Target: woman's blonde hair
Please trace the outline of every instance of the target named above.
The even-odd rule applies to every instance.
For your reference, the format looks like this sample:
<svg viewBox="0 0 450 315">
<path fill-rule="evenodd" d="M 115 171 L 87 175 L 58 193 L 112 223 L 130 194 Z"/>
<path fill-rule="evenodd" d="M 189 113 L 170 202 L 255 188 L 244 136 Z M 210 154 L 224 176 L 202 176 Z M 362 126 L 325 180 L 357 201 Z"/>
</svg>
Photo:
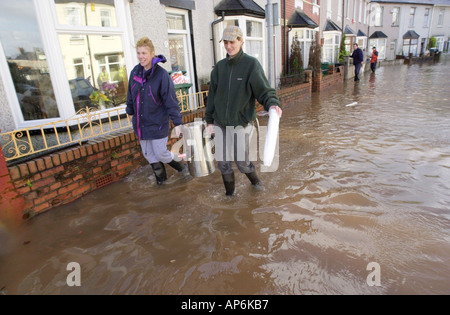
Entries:
<svg viewBox="0 0 450 315">
<path fill-rule="evenodd" d="M 150 52 L 154 52 L 155 49 L 153 44 L 151 40 L 147 37 L 143 37 L 137 42 L 136 47 L 136 48 L 141 47 L 148 47 L 150 50 Z"/>
</svg>

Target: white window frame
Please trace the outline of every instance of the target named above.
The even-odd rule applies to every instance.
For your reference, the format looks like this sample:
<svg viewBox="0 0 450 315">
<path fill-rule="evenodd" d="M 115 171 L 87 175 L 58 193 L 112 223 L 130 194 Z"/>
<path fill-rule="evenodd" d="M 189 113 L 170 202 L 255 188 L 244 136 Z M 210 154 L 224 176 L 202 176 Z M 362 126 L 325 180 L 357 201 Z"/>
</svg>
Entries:
<svg viewBox="0 0 450 315">
<path fill-rule="evenodd" d="M 350 13 L 350 0 L 347 0 L 346 5 L 347 3 L 345 10 L 345 18 L 348 19 L 349 19 Z"/>
<path fill-rule="evenodd" d="M 332 17 L 332 0 L 327 0 L 327 19 L 331 19 Z"/>
<path fill-rule="evenodd" d="M 386 59 L 386 52 L 387 38 L 377 38 L 375 39 L 369 39 L 369 47 L 376 47 L 379 54 L 378 57 L 379 60 L 383 60 Z"/>
<path fill-rule="evenodd" d="M 60 25 L 58 19 L 54 0 L 33 0 L 33 3 L 38 23 L 52 83 L 58 110 L 60 115 L 59 118 L 32 120 L 24 120 L 21 109 L 14 86 L 6 61 L 3 49 L 0 49 L 0 74 L 4 82 L 8 101 L 10 105 L 16 129 L 19 128 L 27 128 L 63 119 L 67 119 L 75 115 L 75 111 L 67 75 L 65 69 L 65 64 L 59 44 L 58 34 L 71 34 L 78 35 L 81 27 L 85 35 L 100 35 L 121 36 L 126 66 L 130 71 L 136 62 L 135 53 L 131 44 L 132 35 L 130 26 L 131 20 L 128 0 L 114 0 L 117 16 L 117 20 L 118 26 L 113 28 L 80 26 Z"/>
<path fill-rule="evenodd" d="M 311 45 L 315 40 L 316 35 L 317 37 L 318 28 L 314 29 L 308 28 L 296 28 L 289 32 L 289 43 L 288 41 L 289 49 L 289 58 L 291 54 L 291 46 L 296 32 L 303 32 L 303 37 L 299 38 L 298 39 L 300 43 L 300 46 L 304 48 L 303 52 L 302 53 L 303 68 L 307 68 L 309 61 L 310 56 L 309 55 L 309 45 L 307 50 L 305 47 L 308 45 L 306 44 Z"/>
<path fill-rule="evenodd" d="M 424 9 L 425 13 L 424 12 L 423 26 L 424 28 L 428 28 L 430 24 L 430 16 L 431 10 L 430 8 L 426 8 Z"/>
<path fill-rule="evenodd" d="M 443 27 L 444 25 L 444 21 L 445 9 L 440 9 L 438 19 L 437 26 L 439 27 Z"/>
<path fill-rule="evenodd" d="M 445 38 L 444 36 L 435 36 L 436 40 L 436 47 L 438 50 L 442 52 L 444 48 Z"/>
<path fill-rule="evenodd" d="M 417 14 L 417 8 L 415 7 L 410 7 L 409 14 L 408 28 L 409 27 L 414 27 L 416 12 Z"/>
<path fill-rule="evenodd" d="M 333 63 L 337 63 L 338 61 L 340 44 L 341 40 L 342 33 L 338 31 L 327 31 L 323 32 L 324 43 L 322 57 L 325 63 L 325 56 L 324 56 L 326 49 L 326 47 L 331 46 L 333 52 L 337 52 L 332 55 L 332 60 L 327 62 Z M 327 45 L 326 41 L 326 37 L 329 37 L 327 36 L 332 37 L 332 43 Z M 337 36 L 338 38 L 337 42 L 336 43 Z"/>
<path fill-rule="evenodd" d="M 186 74 L 189 78 L 192 86 L 189 90 L 189 94 L 195 93 L 195 71 L 193 63 L 192 47 L 191 36 L 190 37 L 191 29 L 190 31 L 191 26 L 189 20 L 189 12 L 186 10 L 167 7 L 165 11 L 167 15 L 168 14 L 180 15 L 184 17 L 185 25 L 185 30 L 173 29 L 167 29 L 168 36 L 173 35 L 179 35 L 183 36 L 183 42 L 185 43 L 184 48 L 185 64 L 190 68 L 186 70 Z"/>
<path fill-rule="evenodd" d="M 382 27 L 383 25 L 383 24 L 384 6 L 376 6 L 375 11 L 375 17 L 374 26 L 377 27 Z"/>
<path fill-rule="evenodd" d="M 342 9 L 343 4 L 343 0 L 339 0 L 338 2 L 337 15 L 337 21 L 340 22 L 342 21 L 343 17 L 343 7 Z"/>
<path fill-rule="evenodd" d="M 364 1 L 360 0 L 359 6 L 358 21 L 360 23 L 362 22 L 362 18 L 363 2 Z"/>
<path fill-rule="evenodd" d="M 363 16 L 364 14 L 363 20 L 363 24 L 367 24 L 367 18 L 368 8 L 368 4 L 365 0 L 364 3 Z"/>
<path fill-rule="evenodd" d="M 401 8 L 399 7 L 393 7 L 392 11 L 391 9 L 392 15 L 392 20 L 391 27 L 398 27 L 400 23 L 400 12 Z M 394 18 L 395 16 L 395 20 Z"/>
</svg>

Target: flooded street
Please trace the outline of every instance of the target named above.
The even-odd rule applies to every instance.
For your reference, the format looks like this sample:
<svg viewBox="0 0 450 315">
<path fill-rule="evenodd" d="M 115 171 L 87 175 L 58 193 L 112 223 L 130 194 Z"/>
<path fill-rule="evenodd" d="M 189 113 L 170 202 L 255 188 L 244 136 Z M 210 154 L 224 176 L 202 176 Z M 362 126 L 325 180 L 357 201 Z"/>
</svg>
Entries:
<svg viewBox="0 0 450 315">
<path fill-rule="evenodd" d="M 110 185 L 77 201 L 35 217 L 18 229 L 5 234 L 0 256 L 0 290 L 6 294 L 337 294 L 450 294 L 450 71 L 450 57 L 436 64 L 384 66 L 374 76 L 367 72 L 357 84 L 351 80 L 301 101 L 285 107 L 281 121 L 279 170 L 273 173 L 259 173 L 265 185 L 265 192 L 254 191 L 245 175 L 236 172 L 236 196 L 226 198 L 219 170 L 207 177 L 196 178 L 186 183 L 170 170 L 169 184 L 157 188 L 149 166 L 138 169 L 124 181 Z M 66 282 L 69 262 L 77 262 L 81 267 L 81 287 L 69 287 Z M 367 281 L 371 273 L 370 263 L 378 263 L 379 286 Z M 260 117 L 261 124 L 265 124 L 268 118 Z"/>
</svg>

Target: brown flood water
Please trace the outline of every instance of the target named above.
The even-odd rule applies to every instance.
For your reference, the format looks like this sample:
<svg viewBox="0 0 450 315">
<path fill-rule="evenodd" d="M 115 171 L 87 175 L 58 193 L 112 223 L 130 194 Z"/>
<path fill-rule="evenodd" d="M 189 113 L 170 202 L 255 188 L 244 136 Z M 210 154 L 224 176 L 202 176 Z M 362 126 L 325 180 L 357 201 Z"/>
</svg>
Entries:
<svg viewBox="0 0 450 315">
<path fill-rule="evenodd" d="M 350 81 L 306 100 L 287 106 L 281 121 L 280 166 L 276 173 L 260 173 L 266 188 L 265 192 L 254 191 L 245 177 L 237 172 L 237 195 L 226 199 L 219 172 L 186 183 L 170 170 L 169 185 L 157 188 L 149 167 L 143 167 L 121 182 L 113 184 L 72 203 L 35 217 L 17 230 L 3 231 L 0 255 L 0 290 L 5 294 L 450 294 L 450 119 L 449 62 L 444 59 L 441 63 L 406 66 L 388 66 L 380 68 L 375 76 L 367 73 L 359 84 Z M 66 281 L 69 271 L 65 269 L 71 261 L 81 265 L 81 287 L 69 287 Z M 367 278 L 373 269 L 367 267 L 372 261 L 379 264 L 379 286 L 370 286 Z M 259 118 L 263 126 L 268 118 Z"/>
</svg>

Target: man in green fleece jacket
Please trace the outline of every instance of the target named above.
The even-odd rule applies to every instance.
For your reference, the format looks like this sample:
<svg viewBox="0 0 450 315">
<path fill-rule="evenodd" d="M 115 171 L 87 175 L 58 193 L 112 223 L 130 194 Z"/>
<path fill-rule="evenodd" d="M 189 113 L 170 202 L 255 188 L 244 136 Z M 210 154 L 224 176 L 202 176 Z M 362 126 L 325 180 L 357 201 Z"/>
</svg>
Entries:
<svg viewBox="0 0 450 315">
<path fill-rule="evenodd" d="M 243 43 L 243 37 L 241 29 L 236 26 L 229 26 L 224 29 L 222 40 L 228 56 L 217 63 L 211 73 L 208 101 L 205 114 L 205 119 L 208 125 L 208 131 L 216 136 L 216 156 L 226 190 L 226 195 L 231 196 L 235 190 L 235 178 L 232 164 L 233 158 L 240 172 L 245 174 L 255 188 L 262 188 L 262 183 L 258 177 L 254 166 L 249 159 L 249 142 L 252 136 L 256 114 L 255 99 L 268 111 L 273 107 L 281 118 L 282 112 L 276 90 L 270 86 L 261 65 L 257 59 L 244 53 L 242 49 Z"/>
</svg>

